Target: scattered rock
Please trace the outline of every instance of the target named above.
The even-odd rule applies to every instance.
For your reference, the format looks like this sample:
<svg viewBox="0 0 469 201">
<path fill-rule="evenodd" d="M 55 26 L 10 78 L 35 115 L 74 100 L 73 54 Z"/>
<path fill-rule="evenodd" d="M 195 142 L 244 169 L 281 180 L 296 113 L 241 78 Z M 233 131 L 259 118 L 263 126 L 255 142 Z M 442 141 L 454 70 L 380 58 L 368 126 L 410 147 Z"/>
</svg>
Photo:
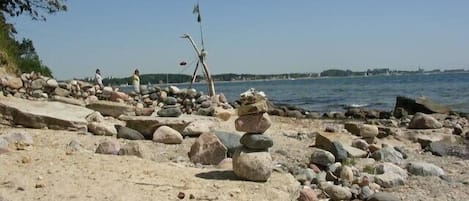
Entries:
<svg viewBox="0 0 469 201">
<path fill-rule="evenodd" d="M 378 174 L 394 173 L 399 175 L 404 178 L 408 177 L 407 176 L 407 171 L 392 163 L 385 162 L 387 163 L 381 163 L 375 166 L 376 172 Z"/>
<path fill-rule="evenodd" d="M 368 197 L 369 198 L 365 201 L 402 201 L 394 195 L 390 193 L 384 192 L 377 192 Z"/>
<path fill-rule="evenodd" d="M 398 174 L 394 173 L 390 172 L 392 173 L 388 173 L 376 175 L 374 177 L 375 184 L 376 183 L 382 187 L 387 188 L 391 188 L 396 187 L 402 185 L 404 185 L 404 178 Z"/>
<path fill-rule="evenodd" d="M 14 133 L 9 133 L 4 135 L 0 135 L 0 139 L 4 139 L 8 144 L 10 146 L 14 145 L 18 145 L 29 146 L 34 144 L 32 136 L 28 133 L 24 132 L 16 132 Z M 1 143 L 4 144 L 5 142 Z"/>
<path fill-rule="evenodd" d="M 404 159 L 401 153 L 397 151 L 392 147 L 386 147 L 374 152 L 372 155 L 373 158 L 378 161 L 389 162 L 396 164 L 401 164 Z"/>
<path fill-rule="evenodd" d="M 378 127 L 374 125 L 364 124 L 359 127 L 360 131 L 360 136 L 364 137 L 365 138 L 372 138 L 376 137 L 379 133 Z"/>
<path fill-rule="evenodd" d="M 119 142 L 115 141 L 104 141 L 99 144 L 95 152 L 95 153 L 104 154 L 116 155 L 118 154 L 120 149 L 120 145 Z"/>
<path fill-rule="evenodd" d="M 335 158 L 333 154 L 327 151 L 320 149 L 314 149 L 314 150 L 310 158 L 310 161 L 315 164 L 317 164 L 323 166 L 329 166 L 329 165 L 334 163 L 335 162 Z"/>
<path fill-rule="evenodd" d="M 135 142 L 130 142 L 121 147 L 119 151 L 118 150 L 118 155 L 129 155 L 136 156 L 142 158 L 143 158 L 143 152 L 139 144 Z"/>
<path fill-rule="evenodd" d="M 315 147 L 331 152 L 334 156 L 336 161 L 342 161 L 346 159 L 348 155 L 347 156 L 347 151 L 345 150 L 343 145 L 340 143 L 339 138 L 335 138 L 336 134 L 335 133 L 331 133 L 317 132 L 316 137 L 315 143 Z"/>
<path fill-rule="evenodd" d="M 241 136 L 240 135 L 235 133 L 231 133 L 220 131 L 215 131 L 214 133 L 223 144 L 228 150 L 227 156 L 232 157 L 235 151 L 242 146 L 240 142 L 241 138 Z"/>
<path fill-rule="evenodd" d="M 198 136 L 204 133 L 212 132 L 214 125 L 215 124 L 211 121 L 196 121 L 189 123 L 184 129 L 181 133 L 185 136 Z"/>
<path fill-rule="evenodd" d="M 440 176 L 445 175 L 444 170 L 439 167 L 433 164 L 428 163 L 424 162 L 411 162 L 407 164 L 406 168 L 409 173 L 414 175 L 421 176 Z"/>
<path fill-rule="evenodd" d="M 96 135 L 100 135 L 109 136 L 117 135 L 117 130 L 114 125 L 115 124 L 111 124 L 103 122 L 92 122 L 88 123 L 88 131 Z"/>
<path fill-rule="evenodd" d="M 341 168 L 340 177 L 341 179 L 349 182 L 350 182 L 351 184 L 354 179 L 354 175 L 351 167 L 347 166 L 342 166 Z"/>
<path fill-rule="evenodd" d="M 360 135 L 360 125 L 359 123 L 349 122 L 344 124 L 344 128 L 349 132 L 355 135 Z"/>
<path fill-rule="evenodd" d="M 170 106 L 164 106 L 166 107 L 162 109 L 157 112 L 158 116 L 163 117 L 178 117 L 183 114 L 182 113 L 181 109 L 177 106 L 173 106 L 169 107 Z"/>
<path fill-rule="evenodd" d="M 126 127 L 124 127 L 120 125 L 115 125 L 115 127 L 117 130 L 117 138 L 122 138 L 130 140 L 143 140 L 145 139 L 143 135 L 139 132 L 133 129 Z"/>
<path fill-rule="evenodd" d="M 318 196 L 317 198 L 317 193 L 312 189 L 308 187 L 303 187 L 300 192 L 300 197 L 296 200 L 299 201 L 319 201 Z"/>
<path fill-rule="evenodd" d="M 223 159 L 217 166 L 216 164 L 216 168 L 220 169 L 229 170 L 233 170 L 233 163 L 232 158 L 227 158 Z"/>
<path fill-rule="evenodd" d="M 409 124 L 408 128 L 411 129 L 437 129 L 442 128 L 443 125 L 440 122 L 430 115 L 425 114 L 421 113 L 416 113 Z"/>
<path fill-rule="evenodd" d="M 153 137 L 153 141 L 166 144 L 178 144 L 182 143 L 183 139 L 183 137 L 178 131 L 171 128 L 167 126 L 161 126 L 154 132 Z"/>
<path fill-rule="evenodd" d="M 264 100 L 262 100 L 251 104 L 243 105 L 242 106 L 238 108 L 238 116 L 242 116 L 252 114 L 264 113 L 268 111 L 268 106 L 266 101 Z"/>
<path fill-rule="evenodd" d="M 351 200 L 352 196 L 352 194 L 350 190 L 346 188 L 339 186 L 334 185 L 330 185 L 325 188 L 325 192 L 328 194 L 332 201 L 336 201 Z"/>
<path fill-rule="evenodd" d="M 103 115 L 107 116 L 111 116 L 115 118 L 119 118 L 119 116 L 124 115 L 131 114 L 135 114 L 135 108 L 134 106 L 130 106 L 126 104 L 122 103 L 106 101 L 94 101 L 96 102 L 92 102 L 85 106 L 88 108 L 99 112 Z"/>
<path fill-rule="evenodd" d="M 190 160 L 194 163 L 200 163 L 206 165 L 216 165 L 220 163 L 226 157 L 227 153 L 227 149 L 221 142 L 215 134 L 211 133 L 205 133 L 200 135 L 191 147 L 189 154 Z"/>
</svg>

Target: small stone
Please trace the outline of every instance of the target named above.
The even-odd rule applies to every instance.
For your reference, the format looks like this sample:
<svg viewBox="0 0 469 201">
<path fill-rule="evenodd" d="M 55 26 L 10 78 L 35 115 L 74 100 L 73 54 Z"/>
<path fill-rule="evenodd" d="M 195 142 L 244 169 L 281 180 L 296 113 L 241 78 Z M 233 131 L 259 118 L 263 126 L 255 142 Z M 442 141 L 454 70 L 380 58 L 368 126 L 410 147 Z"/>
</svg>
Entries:
<svg viewBox="0 0 469 201">
<path fill-rule="evenodd" d="M 368 149 L 369 144 L 366 141 L 362 139 L 356 139 L 352 141 L 352 147 L 354 147 L 362 150 L 367 151 Z"/>
<path fill-rule="evenodd" d="M 96 135 L 100 135 L 109 136 L 117 135 L 117 130 L 113 124 L 111 124 L 103 122 L 97 122 L 93 121 L 93 122 L 88 123 L 88 131 Z"/>
<path fill-rule="evenodd" d="M 379 174 L 394 173 L 399 175 L 404 178 L 408 177 L 407 176 L 407 171 L 403 169 L 398 166 L 393 164 L 394 163 L 384 162 L 386 163 L 377 164 L 379 165 L 375 166 L 376 173 Z"/>
<path fill-rule="evenodd" d="M 217 165 L 216 166 L 218 169 L 231 170 L 233 169 L 233 165 L 232 158 L 226 158 L 224 159 Z"/>
<path fill-rule="evenodd" d="M 210 121 L 195 121 L 190 123 L 183 129 L 182 134 L 185 136 L 198 136 L 202 134 L 203 133 L 207 133 L 212 132 L 212 131 L 214 127 L 214 122 Z"/>
<path fill-rule="evenodd" d="M 184 200 L 185 194 L 183 192 L 179 192 L 177 196 L 178 198 L 182 200 L 183 198 Z"/>
<path fill-rule="evenodd" d="M 342 166 L 340 174 L 340 178 L 343 180 L 347 181 L 351 183 L 354 179 L 354 177 L 353 173 L 352 168 L 351 168 L 348 166 Z"/>
<path fill-rule="evenodd" d="M 401 164 L 404 159 L 401 153 L 397 151 L 392 147 L 385 147 L 373 153 L 372 156 L 374 159 L 378 161 L 389 162 L 396 164 Z"/>
<path fill-rule="evenodd" d="M 409 124 L 408 128 L 411 129 L 435 129 L 442 128 L 443 124 L 430 115 L 425 114 L 421 113 L 416 113 Z"/>
<path fill-rule="evenodd" d="M 165 99 L 165 104 L 168 105 L 176 105 L 177 103 L 177 99 L 173 97 L 167 97 L 166 101 Z"/>
<path fill-rule="evenodd" d="M 35 186 L 35 188 L 44 188 L 46 186 L 45 183 L 37 183 Z"/>
<path fill-rule="evenodd" d="M 363 186 L 360 191 L 360 193 L 358 197 L 363 200 L 365 200 L 369 197 L 374 193 L 369 186 Z"/>
<path fill-rule="evenodd" d="M 158 111 L 157 114 L 158 116 L 163 117 L 178 117 L 183 114 L 182 113 L 181 109 L 178 107 L 167 107 L 169 108 L 164 108 Z"/>
<path fill-rule="evenodd" d="M 23 156 L 21 160 L 22 163 L 24 164 L 31 163 L 32 160 L 31 159 L 29 156 Z"/>
<path fill-rule="evenodd" d="M 384 173 L 386 174 L 375 175 L 374 177 L 374 181 L 379 185 L 385 188 L 391 188 L 396 187 L 402 185 L 404 185 L 404 178 L 398 174 L 394 173 Z"/>
<path fill-rule="evenodd" d="M 344 127 L 346 130 L 354 135 L 360 135 L 360 128 L 361 124 L 352 122 L 349 122 L 344 124 Z"/>
</svg>

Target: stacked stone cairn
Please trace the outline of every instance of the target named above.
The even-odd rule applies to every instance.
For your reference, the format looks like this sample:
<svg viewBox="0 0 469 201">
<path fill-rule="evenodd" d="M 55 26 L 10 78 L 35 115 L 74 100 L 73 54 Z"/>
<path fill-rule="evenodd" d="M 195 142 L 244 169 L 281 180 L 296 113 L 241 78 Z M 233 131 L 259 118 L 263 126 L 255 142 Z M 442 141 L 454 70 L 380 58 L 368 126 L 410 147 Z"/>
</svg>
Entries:
<svg viewBox="0 0 469 201">
<path fill-rule="evenodd" d="M 235 126 L 237 131 L 245 132 L 245 133 L 240 140 L 242 147 L 237 150 L 236 151 L 233 156 L 233 168 L 234 172 L 237 176 L 247 180 L 263 182 L 268 180 L 272 172 L 272 158 L 267 149 L 273 146 L 273 139 L 263 134 L 271 125 L 271 121 L 267 113 L 268 109 L 266 97 L 264 93 L 251 88 L 249 90 L 241 94 L 240 100 L 241 105 L 238 109 L 238 114 L 239 118 L 235 120 Z"/>
<path fill-rule="evenodd" d="M 165 102 L 166 102 L 162 109 L 157 112 L 158 116 L 165 117 L 179 117 L 182 113 L 181 109 L 180 108 L 177 104 L 177 99 L 173 97 L 168 97 Z"/>
</svg>

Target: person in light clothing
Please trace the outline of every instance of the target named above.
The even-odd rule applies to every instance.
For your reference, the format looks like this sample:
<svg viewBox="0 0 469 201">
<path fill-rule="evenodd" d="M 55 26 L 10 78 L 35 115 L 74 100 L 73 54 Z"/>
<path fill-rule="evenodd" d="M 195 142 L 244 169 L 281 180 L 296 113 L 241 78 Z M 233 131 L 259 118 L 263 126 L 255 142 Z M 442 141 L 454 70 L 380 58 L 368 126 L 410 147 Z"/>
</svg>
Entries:
<svg viewBox="0 0 469 201">
<path fill-rule="evenodd" d="M 104 86 L 102 81 L 102 77 L 100 71 L 100 69 L 96 69 L 95 80 L 95 84 L 99 86 L 101 90 L 105 87 Z"/>
<path fill-rule="evenodd" d="M 134 87 L 134 91 L 138 94 L 140 93 L 140 84 L 139 71 L 137 68 L 134 72 L 134 73 L 132 77 L 132 83 Z"/>
</svg>

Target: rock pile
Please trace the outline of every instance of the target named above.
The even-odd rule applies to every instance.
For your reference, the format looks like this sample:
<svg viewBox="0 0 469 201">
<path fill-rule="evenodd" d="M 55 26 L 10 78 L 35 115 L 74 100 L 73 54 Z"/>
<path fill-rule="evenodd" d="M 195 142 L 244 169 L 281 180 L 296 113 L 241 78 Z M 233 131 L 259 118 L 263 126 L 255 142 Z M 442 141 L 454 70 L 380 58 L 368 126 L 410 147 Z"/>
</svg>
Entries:
<svg viewBox="0 0 469 201">
<path fill-rule="evenodd" d="M 11 75 L 0 77 L 0 90 L 4 96 L 12 96 L 32 100 L 54 100 L 82 106 L 102 100 L 124 103 L 128 105 L 134 106 L 135 114 L 139 116 L 150 116 L 156 110 L 162 108 L 158 115 L 166 117 L 176 117 L 183 113 L 190 114 L 194 113 L 199 115 L 210 116 L 216 115 L 218 109 L 226 110 L 233 109 L 223 94 L 219 94 L 211 97 L 193 89 L 180 89 L 175 86 L 170 86 L 165 88 L 161 88 L 157 86 L 141 86 L 141 94 L 137 95 L 135 92 L 131 91 L 127 93 L 120 91 L 120 89 L 107 86 L 101 89 L 99 86 L 80 80 L 73 80 L 66 82 L 59 81 L 33 72 L 31 73 L 24 73 L 18 77 Z M 225 118 L 227 113 L 223 113 Z"/>
<path fill-rule="evenodd" d="M 236 131 L 237 130 L 245 133 L 240 140 L 242 147 L 236 150 L 233 156 L 233 170 L 236 175 L 247 180 L 254 181 L 267 181 L 272 173 L 272 158 L 267 149 L 273 146 L 273 142 L 271 138 L 263 134 L 271 125 L 271 121 L 267 113 L 268 109 L 265 94 L 250 88 L 247 92 L 241 94 L 241 105 L 238 109 L 239 118 L 235 122 Z"/>
</svg>

